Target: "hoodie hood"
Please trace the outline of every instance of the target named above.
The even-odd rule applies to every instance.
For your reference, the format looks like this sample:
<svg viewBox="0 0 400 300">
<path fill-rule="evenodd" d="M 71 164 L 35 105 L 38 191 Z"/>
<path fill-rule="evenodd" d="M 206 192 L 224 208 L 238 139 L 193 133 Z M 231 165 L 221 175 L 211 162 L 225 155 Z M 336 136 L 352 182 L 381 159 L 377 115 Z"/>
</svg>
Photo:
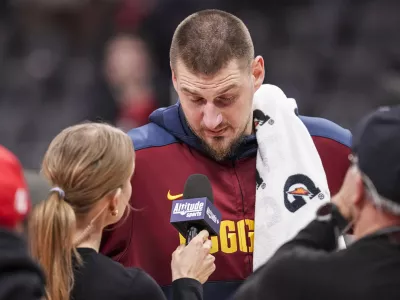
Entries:
<svg viewBox="0 0 400 300">
<path fill-rule="evenodd" d="M 155 124 L 164 129 L 178 140 L 199 151 L 205 154 L 207 154 L 202 144 L 202 142 L 191 130 L 188 125 L 183 111 L 179 102 L 175 104 L 165 108 L 158 109 L 151 114 L 149 118 L 150 122 Z M 232 160 L 255 156 L 257 151 L 257 143 L 255 135 L 252 135 L 245 137 L 242 143 L 228 159 L 228 160 Z"/>
</svg>

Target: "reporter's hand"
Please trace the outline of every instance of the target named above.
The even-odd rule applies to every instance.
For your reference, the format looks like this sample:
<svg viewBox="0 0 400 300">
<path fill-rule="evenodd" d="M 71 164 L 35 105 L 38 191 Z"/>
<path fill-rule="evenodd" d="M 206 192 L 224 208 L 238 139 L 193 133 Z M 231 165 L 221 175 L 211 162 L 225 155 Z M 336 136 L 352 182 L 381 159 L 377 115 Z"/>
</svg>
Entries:
<svg viewBox="0 0 400 300">
<path fill-rule="evenodd" d="M 209 234 L 206 230 L 202 230 L 187 246 L 181 245 L 176 249 L 172 255 L 171 270 L 172 268 L 172 281 L 182 278 L 191 278 L 197 280 L 203 284 L 206 282 L 209 277 L 214 271 L 216 267 L 214 263 L 215 257 L 210 254 L 211 242 L 208 238 Z"/>
</svg>

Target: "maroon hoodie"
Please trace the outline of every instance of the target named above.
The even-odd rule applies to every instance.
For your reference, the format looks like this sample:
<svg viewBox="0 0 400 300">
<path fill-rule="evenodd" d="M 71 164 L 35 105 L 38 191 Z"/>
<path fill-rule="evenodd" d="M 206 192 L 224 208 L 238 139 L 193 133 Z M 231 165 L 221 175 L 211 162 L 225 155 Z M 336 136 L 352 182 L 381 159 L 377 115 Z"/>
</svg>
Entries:
<svg viewBox="0 0 400 300">
<path fill-rule="evenodd" d="M 106 231 L 101 246 L 101 252 L 126 266 L 134 266 L 142 268 L 152 276 L 163 288 L 165 293 L 170 297 L 171 272 L 170 268 L 171 254 L 184 240 L 170 223 L 171 201 L 182 197 L 185 182 L 190 175 L 198 173 L 206 175 L 210 179 L 214 195 L 214 204 L 222 214 L 220 237 L 212 237 L 213 246 L 212 251 L 216 258 L 216 270 L 204 286 L 204 300 L 226 300 L 252 272 L 252 263 L 255 197 L 256 187 L 256 164 L 257 142 L 254 135 L 247 137 L 233 156 L 223 162 L 216 162 L 203 151 L 201 143 L 188 127 L 179 103 L 169 107 L 156 110 L 150 117 L 150 123 L 129 132 L 136 150 L 136 167 L 132 182 L 132 196 L 130 204 L 135 209 L 123 223 L 116 225 L 112 231 Z M 348 156 L 350 152 L 351 136 L 350 132 L 331 122 L 323 119 L 299 116 L 307 128 L 320 155 L 326 173 L 331 194 L 337 194 L 349 165 Z M 318 201 L 316 198 L 306 201 Z M 299 209 L 307 209 L 305 205 Z"/>
</svg>

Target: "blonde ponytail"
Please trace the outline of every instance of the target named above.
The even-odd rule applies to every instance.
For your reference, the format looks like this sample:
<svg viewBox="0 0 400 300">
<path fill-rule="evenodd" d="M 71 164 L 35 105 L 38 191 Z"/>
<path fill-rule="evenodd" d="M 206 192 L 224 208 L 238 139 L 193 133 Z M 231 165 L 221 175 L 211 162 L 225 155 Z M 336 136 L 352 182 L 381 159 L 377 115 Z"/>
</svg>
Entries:
<svg viewBox="0 0 400 300">
<path fill-rule="evenodd" d="M 88 221 L 87 217 L 98 202 L 111 193 L 115 192 L 129 180 L 132 174 L 134 166 L 134 151 L 132 142 L 128 135 L 122 131 L 107 124 L 90 123 L 71 126 L 65 129 L 54 138 L 45 154 L 42 164 L 42 173 L 52 187 L 48 199 L 36 206 L 31 215 L 28 226 L 31 252 L 44 269 L 47 281 L 46 290 L 47 300 L 70 300 L 70 296 L 74 282 L 74 265 L 82 263 L 75 247 L 89 234 L 94 225 L 92 220 L 81 234 L 77 236 L 77 222 L 81 225 Z"/>
<path fill-rule="evenodd" d="M 73 208 L 62 198 L 60 192 L 52 191 L 47 200 L 37 205 L 30 216 L 29 225 L 30 247 L 32 256 L 41 264 L 46 276 L 46 300 L 69 300 L 74 281 L 73 270 L 73 256 L 78 257 L 74 245 L 73 240 L 76 228 L 76 217 Z"/>
</svg>

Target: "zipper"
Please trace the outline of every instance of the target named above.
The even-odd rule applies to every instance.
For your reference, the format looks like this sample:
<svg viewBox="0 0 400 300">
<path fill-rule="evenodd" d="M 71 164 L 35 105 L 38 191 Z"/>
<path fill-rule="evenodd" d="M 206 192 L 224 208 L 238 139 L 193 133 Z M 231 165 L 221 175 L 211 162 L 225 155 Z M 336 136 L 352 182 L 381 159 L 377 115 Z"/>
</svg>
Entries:
<svg viewBox="0 0 400 300">
<path fill-rule="evenodd" d="M 245 220 L 245 208 L 243 191 L 242 189 L 238 175 L 236 171 L 236 159 L 233 159 L 232 161 L 232 165 L 238 184 L 241 196 L 242 208 L 242 212 L 243 220 Z M 245 255 L 246 257 L 246 262 L 248 269 L 248 275 L 250 275 L 252 271 L 252 267 L 249 250 L 249 245 L 247 244 L 248 238 L 249 233 L 246 224 L 244 224 L 244 228 L 245 234 L 247 251 Z"/>
</svg>

